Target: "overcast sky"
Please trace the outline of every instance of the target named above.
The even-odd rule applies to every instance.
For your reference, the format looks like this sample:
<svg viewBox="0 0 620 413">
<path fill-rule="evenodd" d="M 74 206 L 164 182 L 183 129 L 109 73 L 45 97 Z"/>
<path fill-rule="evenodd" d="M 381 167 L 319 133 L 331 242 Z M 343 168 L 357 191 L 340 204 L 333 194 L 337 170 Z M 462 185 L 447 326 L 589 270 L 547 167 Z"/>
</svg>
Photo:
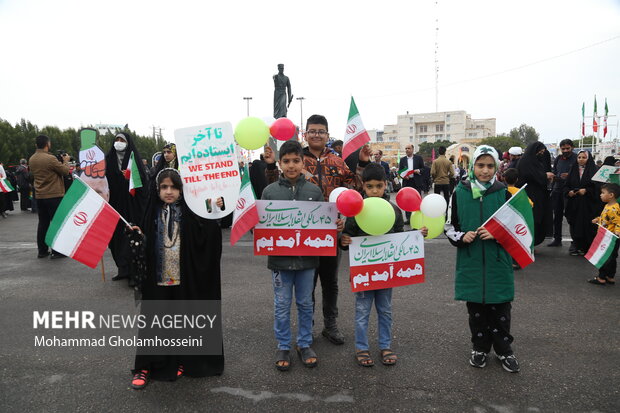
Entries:
<svg viewBox="0 0 620 413">
<path fill-rule="evenodd" d="M 594 93 L 602 115 L 605 96 L 612 114 L 620 114 L 620 1 L 605 0 L 575 1 L 461 1 L 457 0 L 381 1 L 261 1 L 0 0 L 0 117 L 14 123 L 23 117 L 38 125 L 55 125 L 62 128 L 99 123 L 125 124 L 146 135 L 152 124 L 163 128 L 163 136 L 170 141 L 176 128 L 222 121 L 235 123 L 246 115 L 244 96 L 251 96 L 250 115 L 267 118 L 273 114 L 273 77 L 279 63 L 284 63 L 295 97 L 304 96 L 303 118 L 317 112 L 329 118 L 331 136 L 342 137 L 352 94 L 367 129 L 395 123 L 397 114 L 435 112 L 435 19 L 439 18 L 439 110 L 465 110 L 475 118 L 496 117 L 498 134 L 524 123 L 534 126 L 546 143 L 579 136 L 582 102 L 586 101 L 586 115 L 592 115 Z M 288 117 L 299 124 L 301 107 L 296 99 L 290 106 Z"/>
</svg>

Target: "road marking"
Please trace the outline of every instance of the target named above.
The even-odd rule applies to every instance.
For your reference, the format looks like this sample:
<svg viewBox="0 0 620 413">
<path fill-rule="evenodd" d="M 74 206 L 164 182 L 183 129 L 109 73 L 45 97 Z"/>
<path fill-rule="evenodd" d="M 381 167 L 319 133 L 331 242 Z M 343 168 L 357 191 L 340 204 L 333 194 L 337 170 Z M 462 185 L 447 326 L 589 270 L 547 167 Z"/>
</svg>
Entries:
<svg viewBox="0 0 620 413">
<path fill-rule="evenodd" d="M 247 390 L 240 388 L 222 387 L 212 389 L 209 391 L 216 393 L 226 393 L 235 396 L 240 396 L 251 400 L 255 402 L 275 398 L 280 398 L 305 402 L 312 401 L 322 401 L 330 403 L 350 403 L 354 402 L 353 397 L 347 394 L 337 394 L 323 398 L 319 396 L 313 396 L 302 393 L 275 393 L 268 391 L 257 391 Z"/>
</svg>

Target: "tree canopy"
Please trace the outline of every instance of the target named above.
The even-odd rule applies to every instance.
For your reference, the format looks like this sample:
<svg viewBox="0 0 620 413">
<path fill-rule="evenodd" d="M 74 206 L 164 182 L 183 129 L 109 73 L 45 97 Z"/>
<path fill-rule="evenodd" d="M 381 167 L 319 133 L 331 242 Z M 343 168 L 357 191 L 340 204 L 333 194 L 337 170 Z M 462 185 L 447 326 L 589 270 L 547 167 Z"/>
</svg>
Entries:
<svg viewBox="0 0 620 413">
<path fill-rule="evenodd" d="M 511 138 L 520 140 L 522 145 L 527 146 L 533 142 L 539 141 L 539 135 L 536 131 L 534 127 L 529 126 L 525 124 L 522 124 L 518 127 L 510 130 L 509 135 Z"/>
<path fill-rule="evenodd" d="M 491 146 L 495 148 L 502 153 L 506 151 L 511 147 L 517 146 L 521 148 L 524 144 L 520 139 L 509 136 L 499 135 L 500 136 L 488 137 L 479 141 L 479 145 L 487 145 Z"/>
<path fill-rule="evenodd" d="M 426 161 L 432 159 L 432 150 L 435 149 L 436 156 L 439 156 L 437 151 L 440 146 L 448 147 L 456 142 L 445 140 L 440 140 L 435 142 L 424 142 L 420 144 L 417 153 L 419 155 Z"/>
</svg>

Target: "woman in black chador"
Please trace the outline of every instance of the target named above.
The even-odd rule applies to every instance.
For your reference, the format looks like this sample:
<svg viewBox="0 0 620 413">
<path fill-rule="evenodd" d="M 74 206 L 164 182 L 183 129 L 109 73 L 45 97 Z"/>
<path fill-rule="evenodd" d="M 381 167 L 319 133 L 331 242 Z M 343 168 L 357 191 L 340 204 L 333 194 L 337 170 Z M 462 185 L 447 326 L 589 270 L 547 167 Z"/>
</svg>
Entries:
<svg viewBox="0 0 620 413">
<path fill-rule="evenodd" d="M 591 222 L 593 218 L 597 217 L 602 210 L 603 206 L 599 196 L 599 185 L 592 178 L 597 170 L 594 160 L 588 151 L 580 151 L 577 156 L 577 162 L 572 166 L 570 170 L 564 186 L 564 195 L 566 199 L 565 215 L 569 224 L 571 237 L 572 237 L 576 250 L 570 255 L 584 255 L 589 248 L 596 234 L 596 225 Z"/>
<path fill-rule="evenodd" d="M 543 242 L 546 236 L 552 234 L 552 230 L 553 220 L 548 187 L 550 179 L 553 175 L 551 172 L 551 157 L 545 145 L 541 142 L 533 142 L 526 149 L 522 157 L 519 161 L 517 168 L 519 173 L 519 186 L 528 185 L 525 189 L 528 196 L 533 203 L 533 212 L 535 232 L 534 233 L 534 246 Z"/>
<path fill-rule="evenodd" d="M 116 135 L 114 143 L 106 155 L 106 176 L 108 183 L 110 196 L 109 202 L 128 222 L 139 223 L 143 218 L 146 202 L 146 193 L 147 177 L 142 166 L 142 160 L 129 134 L 122 131 Z M 131 258 L 128 239 L 125 233 L 125 224 L 120 220 L 109 244 L 113 258 L 118 269 L 118 274 L 111 279 L 116 280 L 127 278 L 131 275 Z M 136 189 L 133 196 L 129 191 L 129 181 L 125 174 L 132 152 L 144 187 Z"/>
<path fill-rule="evenodd" d="M 220 228 L 216 220 L 203 219 L 192 212 L 182 198 L 182 180 L 177 170 L 170 168 L 162 170 L 155 178 L 156 193 L 151 194 L 144 220 L 141 225 L 146 239 L 146 276 L 139 286 L 142 292 L 143 310 L 145 300 L 221 300 L 220 263 L 222 248 L 222 237 Z M 175 380 L 180 376 L 200 377 L 218 375 L 222 373 L 224 366 L 223 346 L 221 355 L 151 355 L 137 354 L 133 371 L 132 388 L 137 389 L 145 388 L 150 378 L 158 380 Z M 166 305 L 160 303 L 158 310 Z"/>
</svg>

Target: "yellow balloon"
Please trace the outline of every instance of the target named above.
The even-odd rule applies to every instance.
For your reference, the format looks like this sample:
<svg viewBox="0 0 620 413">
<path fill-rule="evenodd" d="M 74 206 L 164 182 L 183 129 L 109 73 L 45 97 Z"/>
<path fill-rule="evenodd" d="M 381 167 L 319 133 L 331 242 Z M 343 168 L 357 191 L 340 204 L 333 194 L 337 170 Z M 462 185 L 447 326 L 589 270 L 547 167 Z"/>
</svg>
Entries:
<svg viewBox="0 0 620 413">
<path fill-rule="evenodd" d="M 359 214 L 355 216 L 355 220 L 361 229 L 368 234 L 373 235 L 382 235 L 388 232 L 393 227 L 395 220 L 395 211 L 391 204 L 383 198 L 373 197 L 364 199 L 364 205 L 362 210 Z"/>
<path fill-rule="evenodd" d="M 236 141 L 243 149 L 252 150 L 259 149 L 265 145 L 270 135 L 269 126 L 261 119 L 254 117 L 247 117 L 239 122 L 235 128 L 234 135 Z"/>
</svg>

